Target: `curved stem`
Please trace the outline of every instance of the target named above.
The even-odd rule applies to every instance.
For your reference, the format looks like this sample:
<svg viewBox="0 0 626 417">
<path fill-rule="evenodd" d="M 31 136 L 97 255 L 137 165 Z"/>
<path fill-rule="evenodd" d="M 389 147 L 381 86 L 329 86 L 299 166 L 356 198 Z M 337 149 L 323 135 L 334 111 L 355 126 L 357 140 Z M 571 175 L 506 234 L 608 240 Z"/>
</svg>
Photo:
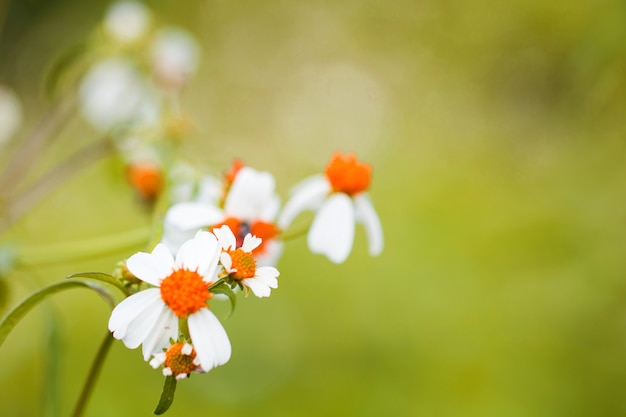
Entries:
<svg viewBox="0 0 626 417">
<path fill-rule="evenodd" d="M 19 249 L 17 257 L 17 265 L 22 266 L 30 266 L 50 264 L 105 255 L 111 253 L 116 253 L 128 248 L 135 247 L 140 247 L 150 236 L 151 228 L 147 226 L 113 235 L 81 240 L 70 242 L 58 243 L 53 246 L 47 245 L 42 245 L 39 247 L 23 248 Z"/>
<path fill-rule="evenodd" d="M 73 412 L 72 417 L 79 417 L 83 415 L 88 401 L 92 393 L 107 355 L 114 340 L 111 333 L 107 331 L 107 332 L 99 347 L 80 395 Z"/>
</svg>

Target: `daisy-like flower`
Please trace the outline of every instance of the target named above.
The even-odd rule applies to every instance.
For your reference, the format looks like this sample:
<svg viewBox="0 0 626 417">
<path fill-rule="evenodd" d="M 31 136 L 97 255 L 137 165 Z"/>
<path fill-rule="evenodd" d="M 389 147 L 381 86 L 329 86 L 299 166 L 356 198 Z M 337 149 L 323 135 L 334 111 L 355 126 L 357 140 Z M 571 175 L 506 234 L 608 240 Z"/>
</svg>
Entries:
<svg viewBox="0 0 626 417">
<path fill-rule="evenodd" d="M 226 225 L 215 229 L 213 231 L 222 247 L 223 251 L 220 257 L 220 261 L 224 268 L 231 278 L 239 282 L 245 287 L 249 289 L 259 298 L 270 296 L 271 290 L 278 288 L 278 280 L 279 272 L 276 268 L 269 266 L 257 267 L 252 251 L 261 244 L 261 239 L 254 236 L 248 233 L 245 237 L 241 247 L 237 247 L 236 237 L 228 226 Z"/>
<path fill-rule="evenodd" d="M 285 206 L 278 221 L 279 228 L 286 230 L 298 214 L 305 210 L 317 210 L 307 236 L 308 246 L 312 252 L 325 255 L 333 262 L 338 263 L 345 261 L 353 246 L 355 223 L 362 223 L 365 228 L 369 245 L 369 253 L 373 256 L 380 254 L 383 247 L 383 234 L 380 220 L 367 193 L 371 182 L 371 167 L 357 160 L 354 154 L 335 153 L 326 168 L 324 175 L 318 175 L 308 178 L 295 188 L 292 196 Z"/>
<path fill-rule="evenodd" d="M 209 201 L 202 201 L 184 202 L 176 204 L 169 209 L 165 216 L 163 241 L 167 243 L 170 250 L 174 251 L 181 241 L 198 230 L 210 228 L 215 229 L 227 224 L 234 234 L 240 247 L 245 237 L 249 233 L 261 238 L 261 242 L 253 251 L 256 260 L 263 265 L 271 265 L 275 264 L 282 251 L 282 243 L 278 239 L 280 230 L 274 221 L 280 207 L 280 202 L 275 190 L 275 182 L 273 177 L 270 173 L 257 171 L 251 167 L 243 166 L 236 162 L 231 171 L 226 175 L 225 184 L 226 193 L 223 202 Z"/>
<path fill-rule="evenodd" d="M 162 244 L 157 245 L 151 253 L 138 252 L 127 260 L 127 269 L 139 279 L 156 287 L 144 290 L 130 296 L 118 304 L 112 312 L 108 326 L 116 339 L 121 339 L 128 348 L 135 349 L 141 344 L 143 356 L 146 361 L 154 354 L 169 346 L 171 339 L 178 340 L 178 320 L 186 320 L 190 337 L 197 355 L 199 366 L 205 372 L 228 361 L 231 354 L 231 344 L 224 329 L 216 317 L 208 308 L 207 302 L 212 296 L 208 286 L 216 279 L 216 270 L 221 249 L 215 236 L 211 232 L 201 231 L 191 240 L 183 244 L 174 259 L 168 249 Z"/>
<path fill-rule="evenodd" d="M 163 365 L 163 376 L 169 376 L 174 375 L 177 380 L 185 379 L 190 376 L 191 372 L 205 372 L 200 366 L 199 359 L 195 350 L 191 344 L 182 342 L 172 343 L 164 352 L 155 353 L 153 358 L 149 363 L 155 370 Z"/>
</svg>

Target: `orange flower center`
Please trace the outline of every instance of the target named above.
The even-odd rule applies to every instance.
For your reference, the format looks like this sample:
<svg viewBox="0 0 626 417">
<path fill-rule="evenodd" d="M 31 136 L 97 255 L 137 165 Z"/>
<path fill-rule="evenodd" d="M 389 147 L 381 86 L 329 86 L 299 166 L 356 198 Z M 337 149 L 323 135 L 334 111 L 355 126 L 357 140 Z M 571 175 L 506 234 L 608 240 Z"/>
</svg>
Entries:
<svg viewBox="0 0 626 417">
<path fill-rule="evenodd" d="M 353 153 L 343 155 L 337 151 L 326 167 L 325 174 L 332 186 L 334 192 L 342 192 L 352 196 L 364 191 L 369 188 L 371 180 L 371 166 L 367 164 L 358 161 Z"/>
<path fill-rule="evenodd" d="M 239 248 L 229 252 L 232 262 L 232 268 L 236 269 L 236 272 L 232 273 L 231 276 L 239 280 L 254 277 L 256 270 L 256 263 L 251 253 L 246 252 Z"/>
<path fill-rule="evenodd" d="M 166 352 L 165 366 L 172 370 L 173 375 L 185 374 L 189 374 L 198 367 L 193 362 L 196 356 L 195 349 L 193 349 L 190 355 L 186 355 L 181 352 L 185 344 L 183 343 L 174 343 Z"/>
<path fill-rule="evenodd" d="M 162 189 L 163 185 L 163 177 L 159 168 L 149 163 L 134 163 L 129 167 L 127 172 L 130 183 L 140 194 L 145 200 L 152 200 L 156 198 Z"/>
<path fill-rule="evenodd" d="M 209 283 L 205 282 L 197 272 L 184 269 L 180 269 L 175 271 L 161 282 L 160 290 L 162 299 L 171 310 L 180 318 L 185 318 L 189 315 L 195 313 L 200 309 L 207 306 L 206 301 L 212 297 L 208 289 Z"/>
<path fill-rule="evenodd" d="M 224 225 L 228 226 L 236 237 L 237 247 L 242 246 L 245 236 L 249 233 L 263 240 L 260 245 L 251 252 L 255 255 L 261 255 L 265 253 L 267 248 L 266 243 L 275 238 L 280 234 L 280 229 L 273 223 L 261 221 L 252 222 L 252 223 L 243 222 L 237 218 L 229 217 L 221 223 L 213 226 L 212 229 L 219 228 Z"/>
</svg>

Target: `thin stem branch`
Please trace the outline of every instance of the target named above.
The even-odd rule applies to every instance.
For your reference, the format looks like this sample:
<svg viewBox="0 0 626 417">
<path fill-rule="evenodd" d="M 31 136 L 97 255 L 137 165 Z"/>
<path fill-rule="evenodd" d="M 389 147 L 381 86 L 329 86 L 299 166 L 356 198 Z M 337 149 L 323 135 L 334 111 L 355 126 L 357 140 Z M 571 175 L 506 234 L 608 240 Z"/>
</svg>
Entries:
<svg viewBox="0 0 626 417">
<path fill-rule="evenodd" d="M 51 247 L 48 244 L 37 247 L 23 247 L 18 250 L 16 265 L 20 266 L 40 266 L 48 264 L 72 261 L 105 255 L 122 251 L 129 248 L 140 247 L 148 239 L 151 229 L 147 226 L 111 235 L 68 242 L 60 242 Z"/>
<path fill-rule="evenodd" d="M 17 196 L 12 198 L 5 207 L 5 219 L 4 223 L 0 225 L 0 231 L 7 228 L 25 214 L 35 205 L 49 194 L 61 183 L 82 169 L 92 165 L 97 160 L 111 153 L 113 149 L 108 138 L 104 138 L 89 145 L 79 150 L 47 173 L 43 175 L 27 189 Z"/>
<path fill-rule="evenodd" d="M 68 99 L 61 98 L 56 102 L 52 106 L 32 132 L 22 142 L 11 158 L 4 171 L 0 173 L 0 200 L 5 200 L 11 195 L 19 183 L 19 181 L 30 168 L 40 154 L 40 150 L 46 141 L 50 142 L 55 135 L 71 118 L 75 114 L 76 97 L 70 96 Z"/>
<path fill-rule="evenodd" d="M 102 341 L 92 364 L 79 398 L 75 406 L 72 416 L 75 417 L 81 417 L 84 413 L 88 401 L 92 393 L 107 355 L 114 340 L 111 333 L 107 331 L 106 335 Z"/>
<path fill-rule="evenodd" d="M 46 174 L 15 198 L 5 208 L 5 223 L 1 226 L 6 228 L 28 212 L 28 210 L 38 203 L 54 190 L 56 186 L 64 181 L 77 172 L 84 168 L 89 166 L 100 158 L 110 153 L 112 149 L 111 144 L 107 138 L 93 143 L 78 151 Z"/>
</svg>

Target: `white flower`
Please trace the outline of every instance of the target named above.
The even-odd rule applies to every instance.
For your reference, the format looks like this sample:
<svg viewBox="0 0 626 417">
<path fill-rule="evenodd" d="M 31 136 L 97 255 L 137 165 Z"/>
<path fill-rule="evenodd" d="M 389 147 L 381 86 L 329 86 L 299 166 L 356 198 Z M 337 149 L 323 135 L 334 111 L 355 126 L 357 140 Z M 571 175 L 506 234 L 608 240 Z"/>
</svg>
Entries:
<svg viewBox="0 0 626 417">
<path fill-rule="evenodd" d="M 305 180 L 294 189 L 292 197 L 285 206 L 278 220 L 279 227 L 284 230 L 289 226 L 298 214 L 305 210 L 317 210 L 306 240 L 311 252 L 326 255 L 332 262 L 340 263 L 345 261 L 353 246 L 355 223 L 362 223 L 365 228 L 369 245 L 369 253 L 373 256 L 377 255 L 383 250 L 383 234 L 380 220 L 366 192 L 369 187 L 371 179 L 371 170 L 368 165 L 358 162 L 353 154 L 344 156 L 336 152 L 327 167 L 324 175 L 316 175 Z"/>
<path fill-rule="evenodd" d="M 188 32 L 183 29 L 175 27 L 167 27 L 160 30 L 156 33 L 151 49 L 152 62 L 153 70 L 156 75 L 158 80 L 169 87 L 179 88 L 186 82 L 187 78 L 197 70 L 199 58 L 199 47 L 197 42 Z"/>
<path fill-rule="evenodd" d="M 169 346 L 169 340 L 178 338 L 178 319 L 186 319 L 190 337 L 197 354 L 200 366 L 205 372 L 228 361 L 231 354 L 231 346 L 226 333 L 219 321 L 206 305 L 211 296 L 208 287 L 215 280 L 220 247 L 214 235 L 208 232 L 198 232 L 194 239 L 183 243 L 174 260 L 167 247 L 159 243 L 151 253 L 139 252 L 129 258 L 127 264 L 129 271 L 139 279 L 157 287 L 141 291 L 125 299 L 115 307 L 110 318 L 108 327 L 116 339 L 121 339 L 128 348 L 135 349 L 141 344 L 144 360 L 147 360 L 154 354 Z"/>
<path fill-rule="evenodd" d="M 250 289 L 259 298 L 270 296 L 271 290 L 278 288 L 278 280 L 279 272 L 276 268 L 269 266 L 258 267 L 251 252 L 261 244 L 261 239 L 249 234 L 245 236 L 242 246 L 238 249 L 236 238 L 229 226 L 225 225 L 221 227 L 213 230 L 223 250 L 220 260 L 224 268 L 231 277 L 237 280 L 244 286 Z"/>
<path fill-rule="evenodd" d="M 136 41 L 146 34 L 150 23 L 150 13 L 147 7 L 140 2 L 132 1 L 119 1 L 110 6 L 105 17 L 104 24 L 105 30 L 116 40 L 123 43 L 128 43 Z"/>
<path fill-rule="evenodd" d="M 262 244 L 255 250 L 255 256 L 260 264 L 267 265 L 274 265 L 282 251 L 282 243 L 276 240 L 279 230 L 273 222 L 280 207 L 280 201 L 275 191 L 275 182 L 273 176 L 266 172 L 259 172 L 250 167 L 243 167 L 238 170 L 226 196 L 223 210 L 218 207 L 215 200 L 186 202 L 174 204 L 165 215 L 163 240 L 171 250 L 175 250 L 180 241 L 195 233 L 199 229 L 222 224 L 229 224 L 238 241 L 242 241 L 246 234 L 250 232 L 262 238 Z"/>
<path fill-rule="evenodd" d="M 84 116 L 93 126 L 102 131 L 107 131 L 119 124 L 130 123 L 137 125 L 144 125 L 154 122 L 157 118 L 159 106 L 153 92 L 137 68 L 130 61 L 120 58 L 110 58 L 98 62 L 87 74 L 83 80 L 79 92 L 79 99 L 80 109 Z"/>
<path fill-rule="evenodd" d="M 8 88 L 0 84 L 0 145 L 7 141 L 17 130 L 21 124 L 23 116 L 22 115 L 22 108 L 18 97 Z"/>
</svg>

